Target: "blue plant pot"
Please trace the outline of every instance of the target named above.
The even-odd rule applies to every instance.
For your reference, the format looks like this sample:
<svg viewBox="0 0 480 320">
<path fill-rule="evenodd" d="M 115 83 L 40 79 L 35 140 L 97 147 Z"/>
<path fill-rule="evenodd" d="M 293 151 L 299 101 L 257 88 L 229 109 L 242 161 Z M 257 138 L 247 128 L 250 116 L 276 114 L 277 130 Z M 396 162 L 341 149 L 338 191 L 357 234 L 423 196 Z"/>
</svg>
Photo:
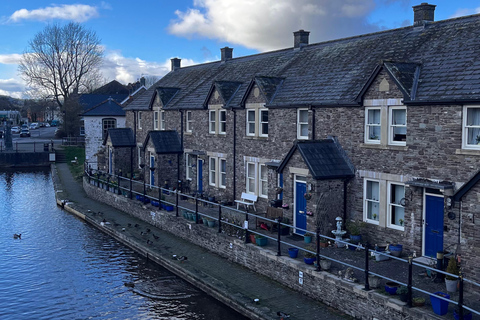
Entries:
<svg viewBox="0 0 480 320">
<path fill-rule="evenodd" d="M 168 211 L 173 211 L 174 207 L 170 205 L 165 205 L 165 210 Z"/>
<path fill-rule="evenodd" d="M 448 308 L 449 302 L 438 298 L 438 294 L 447 299 L 450 299 L 450 295 L 442 292 L 436 292 L 432 295 L 430 295 L 430 299 L 432 307 L 433 310 L 435 314 L 440 315 L 444 315 L 448 312 Z"/>
<path fill-rule="evenodd" d="M 292 258 L 297 258 L 299 250 L 298 248 L 289 248 L 288 251 L 289 256 Z"/>
<path fill-rule="evenodd" d="M 259 246 L 266 246 L 268 243 L 268 238 L 263 237 L 261 238 L 256 238 L 256 244 Z"/>
<path fill-rule="evenodd" d="M 350 239 L 352 241 L 350 241 L 351 243 L 357 245 L 360 241 L 361 243 L 362 237 L 361 235 L 360 235 L 350 235 Z"/>
<path fill-rule="evenodd" d="M 208 222 L 208 226 L 212 228 L 215 227 L 215 220 L 209 220 Z"/>
<path fill-rule="evenodd" d="M 470 312 L 467 313 L 466 309 L 465 311 L 464 309 L 464 314 L 463 319 L 466 320 L 471 320 L 472 318 L 472 313 Z M 454 317 L 455 320 L 459 320 L 460 318 L 460 317 L 457 310 L 455 309 L 453 313 Z"/>
<path fill-rule="evenodd" d="M 399 245 L 401 244 L 394 245 L 390 244 L 389 246 L 389 250 L 391 253 L 391 255 L 398 257 L 401 255 L 403 249 L 403 245 Z"/>
<path fill-rule="evenodd" d="M 392 282 L 387 282 L 385 285 L 385 291 L 391 295 L 395 295 L 397 290 L 400 285 L 396 283 Z"/>
<path fill-rule="evenodd" d="M 304 257 L 304 261 L 306 264 L 313 265 L 316 260 L 316 257 L 310 258 Z"/>
<path fill-rule="evenodd" d="M 310 236 L 304 236 L 304 242 L 307 243 L 311 243 L 312 239 L 312 237 Z"/>
</svg>

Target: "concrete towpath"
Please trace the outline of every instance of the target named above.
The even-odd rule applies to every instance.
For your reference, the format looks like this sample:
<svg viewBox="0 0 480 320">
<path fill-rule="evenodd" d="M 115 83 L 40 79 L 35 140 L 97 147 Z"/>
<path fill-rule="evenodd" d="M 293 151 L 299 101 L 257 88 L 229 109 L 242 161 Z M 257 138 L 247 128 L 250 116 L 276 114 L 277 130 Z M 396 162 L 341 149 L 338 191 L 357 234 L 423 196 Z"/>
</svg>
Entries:
<svg viewBox="0 0 480 320">
<path fill-rule="evenodd" d="M 277 312 L 288 314 L 292 320 L 309 319 L 353 319 L 348 316 L 323 304 L 239 265 L 225 259 L 216 254 L 148 224 L 112 207 L 89 198 L 84 191 L 81 182 L 75 181 L 70 172 L 67 164 L 56 164 L 53 168 L 53 176 L 57 194 L 57 200 L 69 200 L 66 209 L 76 214 L 135 249 L 234 309 L 253 319 L 281 319 Z M 171 259 L 173 255 L 188 257 L 185 261 Z M 254 299 L 259 299 L 258 304 L 254 303 Z"/>
</svg>

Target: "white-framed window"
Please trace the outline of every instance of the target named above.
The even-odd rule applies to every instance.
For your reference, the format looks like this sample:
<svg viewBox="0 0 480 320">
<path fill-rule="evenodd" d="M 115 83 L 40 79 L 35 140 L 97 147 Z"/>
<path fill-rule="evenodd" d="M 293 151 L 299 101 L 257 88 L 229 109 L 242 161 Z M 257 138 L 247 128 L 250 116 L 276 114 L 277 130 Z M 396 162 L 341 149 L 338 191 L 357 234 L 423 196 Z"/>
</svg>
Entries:
<svg viewBox="0 0 480 320">
<path fill-rule="evenodd" d="M 251 162 L 247 162 L 246 167 L 246 191 L 247 193 L 256 194 L 256 167 L 255 163 Z"/>
<path fill-rule="evenodd" d="M 142 129 L 142 112 L 140 111 L 138 112 L 137 123 L 138 129 Z"/>
<path fill-rule="evenodd" d="M 407 123 L 407 114 L 406 107 L 390 107 L 389 110 L 388 138 L 389 144 L 394 145 L 406 145 Z"/>
<path fill-rule="evenodd" d="M 462 127 L 463 135 L 463 148 L 470 149 L 480 149 L 480 106 L 464 106 L 463 111 L 463 129 Z"/>
<path fill-rule="evenodd" d="M 370 143 L 379 144 L 381 139 L 381 108 L 365 108 L 365 143 Z"/>
<path fill-rule="evenodd" d="M 192 121 L 193 123 L 192 115 L 192 111 L 186 111 L 186 132 L 192 132 Z"/>
<path fill-rule="evenodd" d="M 159 130 L 159 111 L 154 111 L 154 130 Z"/>
<path fill-rule="evenodd" d="M 304 139 L 302 140 L 308 139 L 308 109 L 298 109 L 297 112 L 297 139 Z"/>
<path fill-rule="evenodd" d="M 226 159 L 219 158 L 219 187 L 222 188 L 226 188 Z"/>
<path fill-rule="evenodd" d="M 392 183 L 388 182 L 388 192 L 387 197 L 388 201 L 387 220 L 387 226 L 396 229 L 403 230 L 404 228 L 405 209 L 402 205 L 402 201 L 404 201 L 405 197 L 405 186 L 400 184 Z"/>
<path fill-rule="evenodd" d="M 160 113 L 160 130 L 166 130 L 166 125 L 165 112 L 162 110 Z"/>
<path fill-rule="evenodd" d="M 218 111 L 219 123 L 219 134 L 226 134 L 226 110 L 220 110 Z"/>
<path fill-rule="evenodd" d="M 380 207 L 380 185 L 379 181 L 364 179 L 364 217 L 366 221 L 372 223 L 377 224 L 379 223 Z"/>
<path fill-rule="evenodd" d="M 268 137 L 268 109 L 260 109 L 259 112 L 259 136 L 264 137 Z"/>
<path fill-rule="evenodd" d="M 215 157 L 210 157 L 209 160 L 209 185 L 216 186 L 216 164 L 217 162 Z"/>
<path fill-rule="evenodd" d="M 266 165 L 262 164 L 260 164 L 259 167 L 259 196 L 267 198 L 268 196 L 268 169 Z"/>
<path fill-rule="evenodd" d="M 268 167 L 264 164 L 252 162 L 246 162 L 246 192 L 249 193 L 258 195 L 259 197 L 266 198 L 268 197 Z"/>
<path fill-rule="evenodd" d="M 209 110 L 209 133 L 214 134 L 216 133 L 216 114 L 215 110 Z"/>
<path fill-rule="evenodd" d="M 247 109 L 246 112 L 246 135 L 249 136 L 255 136 L 256 130 L 255 131 L 256 126 L 255 115 L 256 114 L 255 109 Z"/>
<path fill-rule="evenodd" d="M 186 154 L 186 159 L 185 157 L 186 163 L 186 179 L 188 180 L 192 180 L 194 175 L 193 174 L 193 167 L 195 163 L 195 157 L 189 154 Z"/>
<path fill-rule="evenodd" d="M 103 127 L 102 135 L 102 139 L 105 139 L 106 135 L 107 135 L 108 129 L 112 128 L 116 128 L 116 119 L 114 118 L 106 118 L 102 119 L 102 129 Z"/>
</svg>

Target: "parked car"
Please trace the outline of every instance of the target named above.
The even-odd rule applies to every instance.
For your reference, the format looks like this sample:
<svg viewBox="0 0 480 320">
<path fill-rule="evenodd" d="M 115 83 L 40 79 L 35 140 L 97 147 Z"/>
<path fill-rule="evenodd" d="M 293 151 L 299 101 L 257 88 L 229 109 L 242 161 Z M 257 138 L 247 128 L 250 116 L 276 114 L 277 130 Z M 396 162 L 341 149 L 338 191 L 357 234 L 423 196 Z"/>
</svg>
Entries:
<svg viewBox="0 0 480 320">
<path fill-rule="evenodd" d="M 50 125 L 47 121 L 45 124 L 45 127 L 50 127 Z"/>
<path fill-rule="evenodd" d="M 20 137 L 30 137 L 31 135 L 30 136 L 30 131 L 27 129 L 22 129 L 20 133 Z"/>
<path fill-rule="evenodd" d="M 59 121 L 57 120 L 52 120 L 51 122 L 51 126 L 58 126 L 59 125 Z"/>
<path fill-rule="evenodd" d="M 21 129 L 19 128 L 21 127 L 15 126 L 11 128 L 11 132 L 12 134 L 16 134 L 20 133 Z"/>
<path fill-rule="evenodd" d="M 28 125 L 26 124 L 22 124 L 21 126 L 21 130 L 26 129 L 28 129 Z"/>
<path fill-rule="evenodd" d="M 38 129 L 39 128 L 39 124 L 35 122 L 33 123 L 31 123 L 30 126 L 30 130 Z"/>
</svg>

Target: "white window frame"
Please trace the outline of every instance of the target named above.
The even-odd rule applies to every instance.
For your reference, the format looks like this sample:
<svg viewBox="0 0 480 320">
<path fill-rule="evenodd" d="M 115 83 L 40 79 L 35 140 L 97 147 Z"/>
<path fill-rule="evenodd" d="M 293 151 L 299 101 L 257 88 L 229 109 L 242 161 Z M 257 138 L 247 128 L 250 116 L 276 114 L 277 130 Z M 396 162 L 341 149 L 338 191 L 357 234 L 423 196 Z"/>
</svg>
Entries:
<svg viewBox="0 0 480 320">
<path fill-rule="evenodd" d="M 387 209 L 387 227 L 394 229 L 403 231 L 404 229 L 404 224 L 402 225 L 393 224 L 392 225 L 391 220 L 393 209 L 393 207 L 398 208 L 402 208 L 404 211 L 403 222 L 405 219 L 405 211 L 404 207 L 400 204 L 400 200 L 405 197 L 405 185 L 400 183 L 392 182 L 388 182 L 387 185 L 388 186 L 387 191 L 387 200 L 388 204 Z M 392 187 L 395 186 L 402 186 L 404 189 L 403 197 L 399 199 L 398 200 L 397 198 L 395 203 L 392 202 Z"/>
<path fill-rule="evenodd" d="M 469 124 L 468 121 L 468 109 L 479 109 L 480 111 L 480 106 L 478 105 L 470 105 L 466 106 L 466 104 L 463 108 L 462 141 L 462 148 L 467 149 L 476 150 L 480 150 L 480 139 L 476 138 L 477 139 L 473 143 L 469 143 L 468 138 L 469 134 L 469 130 L 476 130 L 480 131 L 480 125 L 480 124 Z M 480 136 L 480 132 L 477 135 L 478 138 Z"/>
<path fill-rule="evenodd" d="M 365 110 L 365 143 L 374 144 L 380 144 L 381 140 L 381 134 L 382 130 L 381 125 L 382 109 L 378 107 L 366 107 Z M 379 123 L 369 123 L 369 111 L 373 111 L 379 111 L 380 114 Z M 378 127 L 380 130 L 380 136 L 378 136 L 378 139 L 372 139 L 369 134 L 370 130 L 368 129 L 371 127 Z"/>
<path fill-rule="evenodd" d="M 381 211 L 380 201 L 381 193 L 380 187 L 381 187 L 380 181 L 372 179 L 366 179 L 365 177 L 364 181 L 363 204 L 364 220 L 368 223 L 374 224 L 378 225 L 379 223 Z M 375 199 L 375 197 L 372 197 L 372 199 L 368 199 L 367 196 L 367 186 L 369 182 L 376 183 L 378 184 L 378 199 Z M 369 218 L 368 209 L 368 203 L 370 203 L 378 205 L 378 213 L 376 218 L 377 219 Z"/>
<path fill-rule="evenodd" d="M 192 116 L 192 111 L 186 111 L 186 132 L 192 133 L 190 132 L 194 131 L 192 129 L 192 121 L 193 123 Z"/>
<path fill-rule="evenodd" d="M 264 164 L 259 164 L 258 177 L 259 184 L 258 188 L 259 192 L 259 197 L 266 198 L 268 198 L 268 167 Z M 265 170 L 265 179 L 263 179 L 262 175 L 262 171 Z M 263 188 L 264 184 L 266 188 L 266 193 L 263 193 Z"/>
<path fill-rule="evenodd" d="M 218 130 L 219 134 L 225 135 L 226 133 L 226 110 L 219 110 L 218 113 Z M 224 117 L 223 121 L 222 119 L 222 114 Z"/>
<path fill-rule="evenodd" d="M 297 109 L 297 139 L 302 140 L 307 140 L 308 138 L 308 109 L 300 108 L 301 109 Z M 306 112 L 307 116 L 307 120 L 306 122 L 302 122 L 301 119 L 301 113 L 304 113 L 302 112 Z M 303 129 L 306 125 L 307 131 L 307 135 L 302 135 L 302 127 Z"/>
<path fill-rule="evenodd" d="M 154 111 L 154 130 L 159 130 L 159 111 Z"/>
<path fill-rule="evenodd" d="M 165 129 L 166 131 L 166 126 L 165 111 L 161 110 L 163 111 L 160 111 L 160 130 L 164 131 Z"/>
<path fill-rule="evenodd" d="M 217 158 L 215 157 L 209 157 L 209 185 L 212 186 L 216 186 L 217 176 L 216 171 L 217 173 Z"/>
<path fill-rule="evenodd" d="M 218 185 L 220 188 L 226 188 L 227 165 L 226 161 L 227 160 L 223 158 L 219 158 L 218 161 L 219 166 L 218 169 L 219 175 L 218 173 L 219 178 Z M 222 170 L 222 164 L 224 164 L 224 166 L 225 170 Z M 225 182 L 222 181 L 225 180 Z"/>
<path fill-rule="evenodd" d="M 190 155 L 191 154 L 186 154 L 186 159 L 185 157 L 186 163 L 185 162 L 186 170 L 186 180 L 193 180 L 193 166 L 195 162 L 194 156 Z"/>
<path fill-rule="evenodd" d="M 209 110 L 208 114 L 209 132 L 211 134 L 215 134 L 216 132 L 216 110 Z"/>
<path fill-rule="evenodd" d="M 256 167 L 256 163 L 254 162 L 246 162 L 245 174 L 246 180 L 246 193 L 252 194 L 256 194 L 257 182 Z M 253 181 L 253 190 L 250 189 L 250 183 L 252 179 Z M 252 169 L 254 174 L 250 175 L 251 171 Z M 251 170 L 250 167 L 250 166 L 253 166 Z"/>
<path fill-rule="evenodd" d="M 264 108 L 262 108 L 258 110 L 258 128 L 259 136 L 262 137 L 268 137 L 268 109 Z M 264 114 L 264 112 L 267 116 L 267 120 L 265 121 L 263 121 L 262 114 Z M 264 131 L 264 125 L 266 125 L 266 134 Z"/>
<path fill-rule="evenodd" d="M 254 109 L 246 109 L 246 135 L 249 136 L 255 136 L 256 134 L 256 110 Z M 249 114 L 253 114 L 253 121 L 250 119 L 249 118 Z M 254 129 L 253 130 L 253 132 L 252 132 L 250 128 Z"/>
<path fill-rule="evenodd" d="M 407 136 L 407 108 L 404 106 L 390 106 L 388 109 L 388 141 L 389 145 L 393 145 L 406 146 L 406 141 L 394 141 L 394 134 L 393 132 L 395 128 L 404 127 L 405 127 L 405 136 Z M 405 112 L 405 125 L 393 124 L 393 114 L 394 110 L 404 110 Z"/>
<path fill-rule="evenodd" d="M 139 111 L 137 117 L 137 121 L 138 129 L 142 129 L 142 113 L 143 112 Z"/>
</svg>

